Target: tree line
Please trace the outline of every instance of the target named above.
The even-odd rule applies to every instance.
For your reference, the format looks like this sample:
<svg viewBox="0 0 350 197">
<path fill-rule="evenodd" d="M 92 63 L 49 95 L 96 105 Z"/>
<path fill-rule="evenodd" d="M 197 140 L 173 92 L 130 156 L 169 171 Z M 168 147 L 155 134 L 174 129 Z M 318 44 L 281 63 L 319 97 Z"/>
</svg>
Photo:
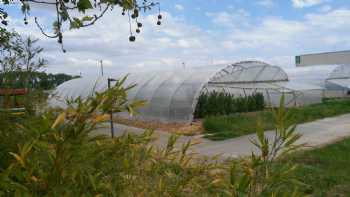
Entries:
<svg viewBox="0 0 350 197">
<path fill-rule="evenodd" d="M 29 74 L 27 71 L 12 71 L 10 72 L 0 72 L 0 88 L 25 88 L 36 89 L 47 90 L 52 89 L 65 82 L 66 81 L 76 78 L 78 78 L 81 76 L 74 76 L 62 73 L 55 74 L 35 71 L 30 73 L 30 79 L 27 84 L 26 79 Z"/>
<path fill-rule="evenodd" d="M 0 88 L 16 88 L 39 89 L 47 90 L 55 87 L 68 80 L 79 77 L 80 76 L 73 76 L 65 74 L 48 74 L 41 71 L 49 62 L 41 56 L 44 49 L 37 44 L 38 40 L 30 37 L 25 37 L 20 35 L 14 31 L 9 31 L 0 27 L 0 66 Z"/>
</svg>

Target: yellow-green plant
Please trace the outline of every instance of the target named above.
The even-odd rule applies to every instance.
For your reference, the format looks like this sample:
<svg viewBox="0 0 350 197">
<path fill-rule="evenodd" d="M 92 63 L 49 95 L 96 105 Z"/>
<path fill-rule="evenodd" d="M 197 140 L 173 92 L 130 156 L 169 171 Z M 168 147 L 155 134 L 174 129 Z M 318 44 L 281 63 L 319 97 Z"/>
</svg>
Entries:
<svg viewBox="0 0 350 197">
<path fill-rule="evenodd" d="M 31 124 L 25 123 L 17 124 L 15 128 L 17 135 L 21 134 L 24 139 L 16 141 L 17 149 L 12 147 L 7 150 L 12 160 L 0 168 L 0 196 L 133 196 L 255 196 L 297 196 L 297 184 L 292 177 L 295 166 L 274 164 L 274 160 L 295 148 L 293 144 L 299 137 L 294 131 L 295 127 L 290 127 L 285 124 L 285 112 L 282 107 L 276 114 L 277 133 L 279 137 L 270 142 L 264 136 L 262 128 L 258 127 L 258 140 L 254 142 L 262 153 L 253 155 L 249 157 L 236 160 L 223 162 L 214 158 L 207 158 L 199 156 L 194 156 L 191 147 L 193 143 L 189 141 L 181 146 L 176 146 L 177 136 L 170 137 L 165 147 L 157 147 L 152 145 L 152 132 L 146 132 L 142 135 L 125 134 L 112 139 L 105 136 L 97 136 L 92 134 L 97 125 L 107 120 L 107 114 L 112 110 L 116 112 L 127 110 L 132 113 L 143 102 L 127 102 L 127 91 L 133 86 L 127 87 L 123 86 L 125 79 L 121 79 L 113 88 L 84 100 L 79 98 L 70 102 L 67 109 L 60 112 L 48 113 L 38 118 Z"/>
<path fill-rule="evenodd" d="M 269 138 L 264 134 L 264 129 L 263 124 L 260 120 L 257 125 L 256 135 L 256 139 L 251 139 L 251 142 L 258 148 L 259 152 L 257 155 L 254 151 L 250 157 L 241 160 L 237 163 L 234 163 L 231 168 L 231 184 L 233 187 L 233 192 L 234 196 L 240 196 L 240 194 L 245 194 L 242 196 L 299 196 L 298 187 L 304 186 L 304 184 L 300 182 L 294 177 L 294 173 L 297 166 L 291 163 L 286 163 L 283 165 L 278 164 L 275 162 L 289 153 L 296 150 L 302 146 L 302 144 L 296 145 L 296 141 L 302 136 L 295 132 L 296 125 L 289 122 L 289 115 L 285 109 L 284 98 L 282 95 L 279 108 L 275 110 L 272 108 L 275 121 L 275 126 L 276 128 L 273 136 Z M 241 175 L 237 180 L 237 173 Z M 238 165 L 241 168 L 237 168 Z"/>
</svg>

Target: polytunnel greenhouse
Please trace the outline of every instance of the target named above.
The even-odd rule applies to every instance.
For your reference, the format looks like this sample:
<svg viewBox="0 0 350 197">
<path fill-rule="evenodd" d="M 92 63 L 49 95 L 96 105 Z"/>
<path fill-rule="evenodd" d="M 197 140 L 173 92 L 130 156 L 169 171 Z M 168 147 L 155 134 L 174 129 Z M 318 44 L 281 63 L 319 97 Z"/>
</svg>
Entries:
<svg viewBox="0 0 350 197">
<path fill-rule="evenodd" d="M 339 65 L 331 72 L 325 82 L 326 92 L 326 96 L 329 97 L 345 97 L 350 95 L 350 65 Z"/>
<path fill-rule="evenodd" d="M 282 94 L 286 94 L 287 104 L 298 105 L 305 101 L 304 92 L 314 90 L 320 91 L 317 95 L 320 101 L 321 87 L 308 84 L 297 84 L 288 80 L 287 74 L 279 67 L 256 61 L 246 61 L 230 64 L 220 65 L 170 71 L 162 71 L 142 73 L 130 73 L 126 81 L 126 85 L 136 84 L 136 86 L 128 92 L 129 100 L 147 100 L 147 105 L 139 110 L 138 114 L 135 118 L 143 120 L 153 120 L 165 122 L 192 122 L 198 99 L 201 94 L 209 91 L 226 91 L 238 96 L 245 96 L 257 92 L 263 93 L 265 100 L 268 105 L 277 105 Z M 95 92 L 100 92 L 107 89 L 107 77 L 99 77 L 98 79 L 82 78 L 72 80 L 58 86 L 51 96 L 48 104 L 53 107 L 65 107 L 65 100 L 80 97 L 84 99 Z M 117 79 L 125 75 L 110 76 Z"/>
<path fill-rule="evenodd" d="M 300 67 L 292 69 L 293 73 L 287 71 L 287 73 L 291 82 L 303 82 L 303 84 L 314 85 L 319 86 L 323 88 L 323 92 L 322 97 L 327 98 L 340 98 L 349 96 L 350 84 L 350 65 L 339 65 L 334 64 L 330 65 L 317 65 L 305 67 Z M 307 94 L 309 97 L 312 92 L 308 91 Z"/>
</svg>

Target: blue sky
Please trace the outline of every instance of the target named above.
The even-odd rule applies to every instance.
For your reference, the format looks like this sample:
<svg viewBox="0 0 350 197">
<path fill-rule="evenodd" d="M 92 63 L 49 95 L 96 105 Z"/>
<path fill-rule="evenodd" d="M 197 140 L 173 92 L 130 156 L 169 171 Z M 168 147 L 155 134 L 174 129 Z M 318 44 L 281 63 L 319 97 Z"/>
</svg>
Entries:
<svg viewBox="0 0 350 197">
<path fill-rule="evenodd" d="M 97 61 L 101 59 L 105 62 L 106 71 L 110 73 L 128 70 L 175 69 L 182 68 L 183 61 L 189 67 L 254 59 L 281 66 L 291 70 L 294 66 L 294 56 L 298 54 L 350 49 L 350 4 L 349 0 L 207 0 L 160 0 L 161 8 L 164 18 L 162 26 L 155 26 L 157 11 L 152 11 L 143 16 L 141 20 L 144 24 L 141 35 L 137 36 L 137 43 L 128 43 L 128 29 L 127 19 L 120 14 L 120 10 L 114 10 L 110 12 L 94 26 L 76 31 L 66 31 L 64 36 L 67 53 L 63 54 L 55 40 L 49 39 L 40 34 L 33 21 L 33 16 L 39 16 L 43 25 L 50 27 L 52 14 L 50 8 L 36 6 L 32 8 L 29 26 L 23 26 L 22 16 L 15 5 L 8 10 L 12 18 L 10 27 L 20 32 L 40 39 L 40 45 L 44 47 L 46 51 L 44 55 L 50 62 L 46 70 L 50 72 L 67 72 L 72 74 L 95 75 L 98 71 Z"/>
</svg>

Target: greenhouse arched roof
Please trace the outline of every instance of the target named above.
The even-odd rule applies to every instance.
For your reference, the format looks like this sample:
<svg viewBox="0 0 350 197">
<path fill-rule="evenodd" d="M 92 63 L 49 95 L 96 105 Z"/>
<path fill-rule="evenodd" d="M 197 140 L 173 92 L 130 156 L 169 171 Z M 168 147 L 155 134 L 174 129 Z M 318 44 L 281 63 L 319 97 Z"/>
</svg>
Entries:
<svg viewBox="0 0 350 197">
<path fill-rule="evenodd" d="M 166 122 L 192 122 L 193 116 L 197 103 L 198 98 L 205 85 L 209 83 L 245 83 L 268 82 L 277 82 L 288 81 L 288 76 L 282 69 L 276 66 L 272 66 L 262 62 L 254 61 L 246 61 L 232 64 L 219 65 L 195 69 L 187 69 L 171 71 L 164 71 L 141 73 L 130 73 L 126 81 L 125 85 L 136 84 L 137 86 L 129 91 L 128 96 L 130 100 L 146 100 L 148 104 L 144 107 L 139 109 L 139 113 L 136 118 L 146 120 L 156 120 Z M 49 105 L 55 107 L 65 107 L 65 99 L 81 97 L 85 98 L 94 93 L 94 91 L 100 92 L 107 89 L 107 77 L 101 77 L 97 79 L 78 78 L 64 83 L 57 87 L 53 94 L 56 96 L 50 98 Z M 113 77 L 118 79 L 121 75 Z"/>
<path fill-rule="evenodd" d="M 278 66 L 272 66 L 263 62 L 255 61 L 247 61 L 243 62 L 240 62 L 233 64 L 227 66 L 221 70 L 217 73 L 215 75 L 210 81 L 210 83 L 249 83 L 266 82 L 287 81 L 288 77 L 286 73 Z"/>
</svg>

